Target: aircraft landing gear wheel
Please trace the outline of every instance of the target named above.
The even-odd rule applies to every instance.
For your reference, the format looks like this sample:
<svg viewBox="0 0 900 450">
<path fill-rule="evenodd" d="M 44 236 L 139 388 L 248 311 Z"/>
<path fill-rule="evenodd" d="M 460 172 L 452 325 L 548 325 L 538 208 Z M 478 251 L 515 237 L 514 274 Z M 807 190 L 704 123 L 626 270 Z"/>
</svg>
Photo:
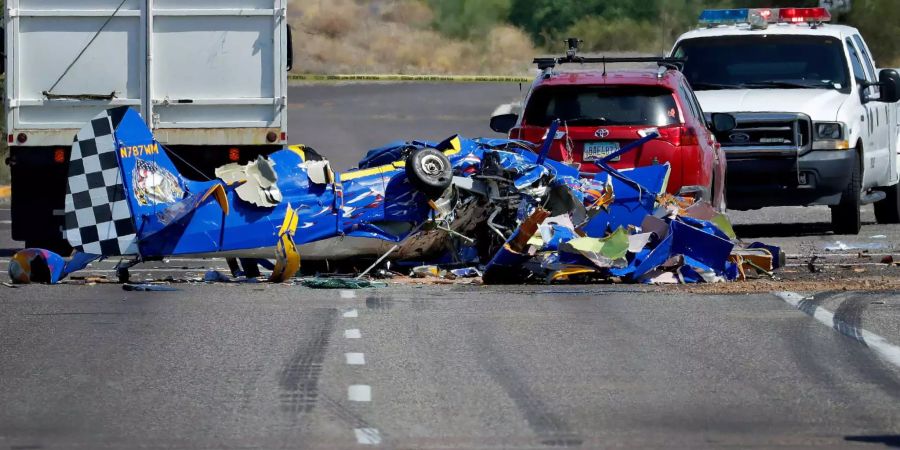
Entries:
<svg viewBox="0 0 900 450">
<path fill-rule="evenodd" d="M 116 271 L 117 278 L 119 283 L 124 284 L 125 284 L 129 283 L 130 279 L 130 273 L 128 268 L 117 268 Z"/>
<path fill-rule="evenodd" d="M 417 189 L 433 200 L 439 198 L 452 183 L 452 166 L 446 155 L 436 149 L 426 148 L 412 153 L 407 159 L 405 168 L 408 179 Z"/>
</svg>

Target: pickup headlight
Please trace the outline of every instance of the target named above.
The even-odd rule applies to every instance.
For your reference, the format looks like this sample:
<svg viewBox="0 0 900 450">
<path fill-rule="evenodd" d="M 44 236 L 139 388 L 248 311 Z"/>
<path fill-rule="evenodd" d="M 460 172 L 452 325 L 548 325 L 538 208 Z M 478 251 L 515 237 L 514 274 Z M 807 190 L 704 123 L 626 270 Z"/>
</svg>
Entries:
<svg viewBox="0 0 900 450">
<path fill-rule="evenodd" d="M 843 134 L 842 124 L 834 122 L 817 122 L 815 125 L 815 137 L 817 140 L 822 139 L 836 140 L 841 138 Z"/>
<path fill-rule="evenodd" d="M 849 143 L 846 141 L 844 124 L 839 122 L 815 122 L 813 125 L 814 132 L 813 149 L 820 150 L 843 150 L 849 148 Z"/>
</svg>

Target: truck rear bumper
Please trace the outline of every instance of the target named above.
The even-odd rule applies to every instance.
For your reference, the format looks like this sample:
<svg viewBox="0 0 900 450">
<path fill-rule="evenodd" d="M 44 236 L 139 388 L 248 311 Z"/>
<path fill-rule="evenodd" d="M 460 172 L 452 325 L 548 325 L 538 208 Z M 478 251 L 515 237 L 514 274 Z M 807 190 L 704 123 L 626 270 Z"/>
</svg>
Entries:
<svg viewBox="0 0 900 450">
<path fill-rule="evenodd" d="M 798 158 L 770 157 L 756 157 L 752 158 L 728 155 L 726 183 L 727 203 L 729 209 L 745 210 L 773 206 L 786 206 L 837 205 L 840 201 L 842 192 L 850 181 L 849 169 L 856 152 L 852 151 L 812 151 Z"/>
</svg>

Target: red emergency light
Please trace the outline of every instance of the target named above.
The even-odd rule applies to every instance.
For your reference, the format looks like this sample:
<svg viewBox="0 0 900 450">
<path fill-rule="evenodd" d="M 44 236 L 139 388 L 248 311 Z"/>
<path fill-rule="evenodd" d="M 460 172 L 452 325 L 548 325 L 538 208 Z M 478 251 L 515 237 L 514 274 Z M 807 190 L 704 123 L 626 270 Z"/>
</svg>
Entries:
<svg viewBox="0 0 900 450">
<path fill-rule="evenodd" d="M 782 22 L 793 23 L 816 22 L 814 23 L 828 22 L 832 19 L 831 15 L 827 9 L 822 7 L 816 8 L 781 8 L 779 11 L 779 20 Z"/>
</svg>

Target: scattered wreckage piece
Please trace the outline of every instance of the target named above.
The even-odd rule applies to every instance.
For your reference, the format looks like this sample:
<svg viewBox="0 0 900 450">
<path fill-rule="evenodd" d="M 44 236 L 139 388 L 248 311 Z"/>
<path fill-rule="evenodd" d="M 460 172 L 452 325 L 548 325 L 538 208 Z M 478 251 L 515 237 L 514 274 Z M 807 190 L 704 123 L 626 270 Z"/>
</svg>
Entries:
<svg viewBox="0 0 900 450">
<path fill-rule="evenodd" d="M 731 281 L 761 274 L 771 275 L 772 271 L 784 264 L 784 253 L 777 247 L 756 242 L 746 247 L 737 245 L 732 227 L 726 216 L 703 202 L 695 203 L 665 194 L 669 168 L 665 165 L 660 165 L 596 177 L 607 190 L 603 197 L 613 200 L 587 206 L 587 220 L 581 223 L 556 217 L 552 221 L 540 210 L 525 220 L 485 269 L 484 284 L 506 284 L 532 281 L 551 282 L 591 279 L 620 279 L 625 281 L 645 283 L 689 283 Z M 520 236 L 526 236 L 528 245 L 522 246 Z M 535 236 L 536 230 L 546 230 L 539 237 Z"/>
<path fill-rule="evenodd" d="M 16 253 L 9 262 L 8 274 L 13 283 L 20 284 L 38 283 L 49 284 L 56 284 L 70 274 L 85 268 L 100 257 L 94 255 L 78 254 L 67 261 L 58 254 L 42 249 L 25 249 Z"/>
</svg>

